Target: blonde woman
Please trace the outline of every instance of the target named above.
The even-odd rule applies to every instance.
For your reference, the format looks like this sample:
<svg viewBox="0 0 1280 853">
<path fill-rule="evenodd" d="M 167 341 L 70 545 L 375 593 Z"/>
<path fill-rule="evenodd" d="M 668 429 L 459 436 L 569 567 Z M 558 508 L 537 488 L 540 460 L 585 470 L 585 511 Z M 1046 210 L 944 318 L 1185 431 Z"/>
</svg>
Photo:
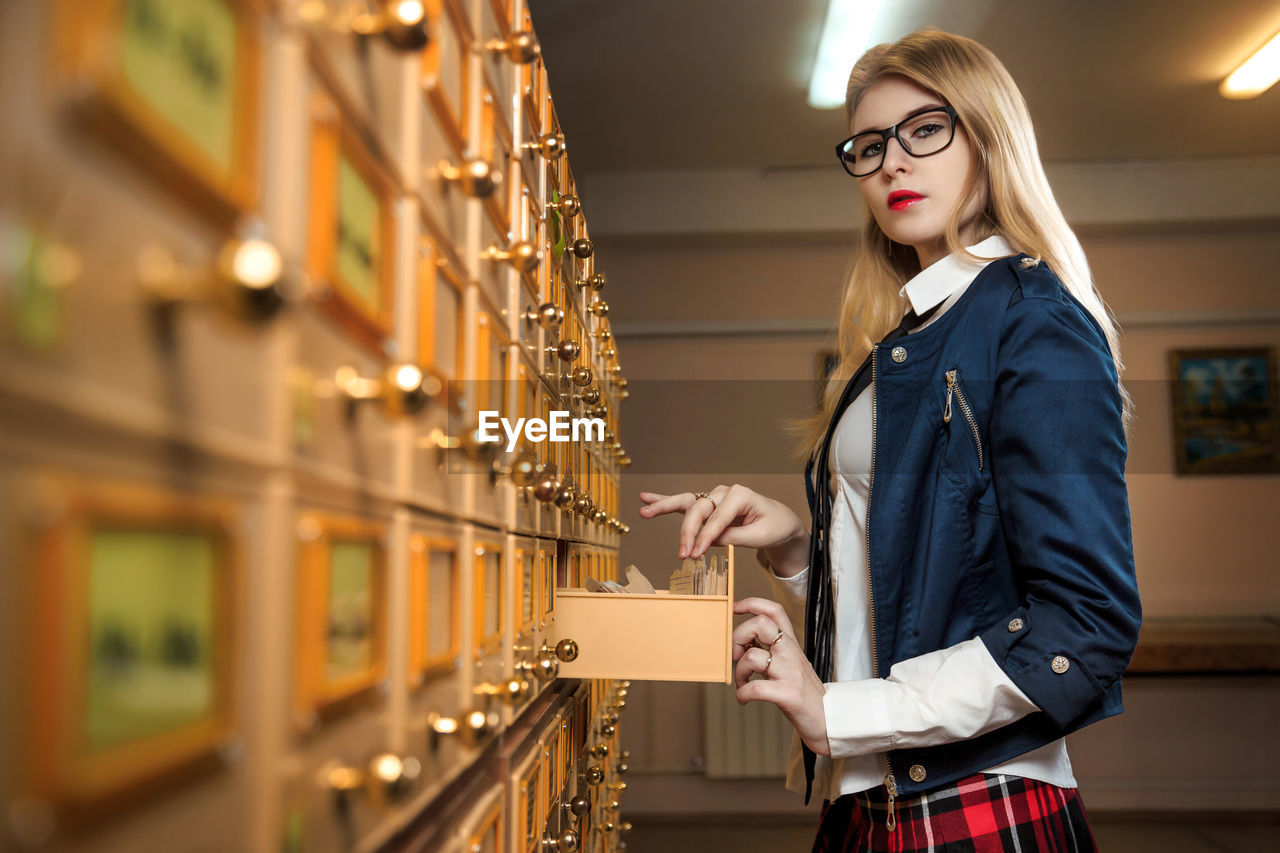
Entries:
<svg viewBox="0 0 1280 853">
<path fill-rule="evenodd" d="M 1136 643 L 1141 614 L 1135 578 L 1124 472 L 1128 399 L 1121 385 L 1117 330 L 1091 280 L 1088 265 L 1047 184 L 1025 101 L 997 57 L 972 40 L 928 28 L 866 52 L 851 72 L 846 103 L 850 137 L 837 145 L 837 158 L 865 202 L 866 222 L 842 302 L 839 331 L 841 359 L 818 415 L 799 426 L 810 506 L 809 526 L 785 505 L 738 485 L 667 496 L 642 491 L 642 517 L 683 512 L 679 557 L 699 556 L 713 543 L 755 547 L 774 584 L 777 600 L 745 599 L 734 610 L 753 615 L 734 632 L 738 700 L 776 703 L 797 728 L 787 787 L 825 801 L 814 850 L 1093 850 L 1094 844 L 1065 745 L 1065 734 L 1122 711 L 1120 679 Z"/>
</svg>

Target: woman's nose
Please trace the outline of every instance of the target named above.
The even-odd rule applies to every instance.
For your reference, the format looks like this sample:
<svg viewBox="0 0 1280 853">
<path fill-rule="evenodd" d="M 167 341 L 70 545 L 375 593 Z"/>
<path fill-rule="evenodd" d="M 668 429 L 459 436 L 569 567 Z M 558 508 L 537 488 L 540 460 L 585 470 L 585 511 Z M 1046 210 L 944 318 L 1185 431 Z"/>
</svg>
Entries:
<svg viewBox="0 0 1280 853">
<path fill-rule="evenodd" d="M 882 168 L 885 172 L 890 173 L 898 171 L 900 167 L 907 166 L 912 158 L 895 136 L 885 142 L 885 150 Z"/>
</svg>

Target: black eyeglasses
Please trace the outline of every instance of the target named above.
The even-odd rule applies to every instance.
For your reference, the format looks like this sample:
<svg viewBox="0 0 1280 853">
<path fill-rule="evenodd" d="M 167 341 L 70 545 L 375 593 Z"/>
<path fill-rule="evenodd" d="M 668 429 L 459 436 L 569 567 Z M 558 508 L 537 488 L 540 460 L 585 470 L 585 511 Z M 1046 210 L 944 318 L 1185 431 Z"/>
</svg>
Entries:
<svg viewBox="0 0 1280 853">
<path fill-rule="evenodd" d="M 846 172 L 856 178 L 869 176 L 881 168 L 888 140 L 895 137 L 905 152 L 914 157 L 923 157 L 938 153 L 948 147 L 953 140 L 957 121 L 957 111 L 950 106 L 928 108 L 908 116 L 894 126 L 881 130 L 871 130 L 852 136 L 835 146 L 837 156 Z"/>
</svg>

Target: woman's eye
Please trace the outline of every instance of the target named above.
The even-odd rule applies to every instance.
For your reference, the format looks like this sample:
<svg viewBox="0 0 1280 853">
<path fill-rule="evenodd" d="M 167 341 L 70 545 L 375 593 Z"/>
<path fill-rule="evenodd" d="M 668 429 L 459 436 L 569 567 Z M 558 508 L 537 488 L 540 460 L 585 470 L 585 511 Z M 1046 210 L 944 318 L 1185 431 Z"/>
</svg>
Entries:
<svg viewBox="0 0 1280 853">
<path fill-rule="evenodd" d="M 922 138 L 938 132 L 941 130 L 941 125 L 936 123 L 928 123 L 917 128 L 913 134 L 915 136 Z"/>
<path fill-rule="evenodd" d="M 858 156 L 866 158 L 878 156 L 881 143 L 879 142 L 875 142 L 867 145 L 858 152 Z"/>
</svg>

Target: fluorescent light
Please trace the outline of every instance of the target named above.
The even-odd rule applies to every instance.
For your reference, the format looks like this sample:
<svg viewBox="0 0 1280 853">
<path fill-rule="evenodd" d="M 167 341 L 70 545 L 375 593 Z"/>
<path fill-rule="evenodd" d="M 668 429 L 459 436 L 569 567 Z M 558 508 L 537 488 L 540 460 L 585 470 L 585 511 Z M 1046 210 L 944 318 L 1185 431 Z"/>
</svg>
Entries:
<svg viewBox="0 0 1280 853">
<path fill-rule="evenodd" d="M 1280 79 L 1280 32 L 1278 32 L 1262 47 L 1226 78 L 1219 87 L 1220 94 L 1224 97 L 1234 99 L 1243 99 L 1256 97 L 1266 91 Z"/>
<path fill-rule="evenodd" d="M 834 109 L 844 104 L 849 74 L 855 62 L 869 46 L 870 35 L 883 0 L 829 0 L 826 18 L 809 85 L 808 102 L 810 106 L 819 109 Z"/>
</svg>

